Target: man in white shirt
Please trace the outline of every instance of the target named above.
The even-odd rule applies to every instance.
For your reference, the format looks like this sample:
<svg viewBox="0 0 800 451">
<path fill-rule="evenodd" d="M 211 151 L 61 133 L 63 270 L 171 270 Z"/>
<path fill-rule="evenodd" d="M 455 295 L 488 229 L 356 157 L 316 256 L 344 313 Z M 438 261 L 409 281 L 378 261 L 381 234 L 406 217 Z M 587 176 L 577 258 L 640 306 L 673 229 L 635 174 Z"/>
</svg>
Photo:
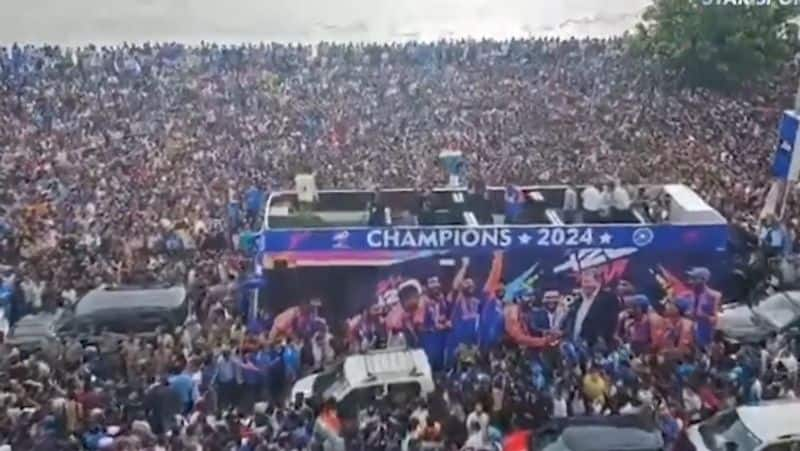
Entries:
<svg viewBox="0 0 800 451">
<path fill-rule="evenodd" d="M 603 185 L 600 197 L 601 198 L 599 214 L 601 222 L 612 222 L 612 218 L 611 214 L 613 205 L 613 184 L 607 183 Z"/>
<path fill-rule="evenodd" d="M 481 402 L 477 402 L 475 405 L 474 410 L 467 416 L 466 423 L 468 430 L 470 429 L 472 424 L 474 423 L 478 424 L 480 428 L 479 430 L 481 434 L 484 438 L 488 437 L 489 418 L 488 414 L 484 411 L 483 406 Z"/>
<path fill-rule="evenodd" d="M 613 188 L 611 201 L 612 207 L 612 218 L 621 218 L 623 213 L 630 210 L 632 202 L 631 197 L 626 188 L 617 180 Z"/>
<path fill-rule="evenodd" d="M 45 288 L 45 282 L 36 282 L 29 278 L 26 278 L 21 284 L 26 303 L 27 303 L 34 312 L 41 310 L 42 304 L 42 298 Z"/>
<path fill-rule="evenodd" d="M 583 189 L 581 194 L 582 208 L 585 214 L 586 221 L 589 222 L 596 221 L 598 214 L 602 207 L 602 196 L 597 187 L 592 184 Z"/>
<path fill-rule="evenodd" d="M 631 197 L 627 189 L 618 181 L 614 185 L 612 200 L 613 200 L 613 207 L 619 210 L 626 210 L 630 208 L 632 202 Z"/>
<path fill-rule="evenodd" d="M 563 213 L 565 224 L 572 224 L 581 221 L 578 217 L 578 198 L 577 193 L 572 186 L 567 186 L 564 192 Z"/>
</svg>

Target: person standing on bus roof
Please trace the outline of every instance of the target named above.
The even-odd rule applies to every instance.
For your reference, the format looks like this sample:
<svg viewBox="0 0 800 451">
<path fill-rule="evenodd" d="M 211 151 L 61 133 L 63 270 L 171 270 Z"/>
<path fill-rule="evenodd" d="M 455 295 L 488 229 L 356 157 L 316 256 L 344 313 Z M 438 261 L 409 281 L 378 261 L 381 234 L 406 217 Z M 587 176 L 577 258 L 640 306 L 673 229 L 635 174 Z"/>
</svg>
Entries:
<svg viewBox="0 0 800 451">
<path fill-rule="evenodd" d="M 711 275 L 710 271 L 704 267 L 695 267 L 686 272 L 692 288 L 678 295 L 676 302 L 685 312 L 685 316 L 694 321 L 695 325 L 695 344 L 702 348 L 708 347 L 712 341 L 717 321 L 719 309 L 721 305 L 721 293 L 708 287 L 707 285 Z"/>
<path fill-rule="evenodd" d="M 564 191 L 563 214 L 565 224 L 581 223 L 578 213 L 578 198 L 577 193 L 573 187 L 567 184 Z"/>
<path fill-rule="evenodd" d="M 622 219 L 625 217 L 625 213 L 629 211 L 632 203 L 630 195 L 619 179 L 614 182 L 611 198 L 612 216 L 612 222 L 622 222 Z"/>
<path fill-rule="evenodd" d="M 386 206 L 383 201 L 383 197 L 380 188 L 375 188 L 368 206 L 368 225 L 371 227 L 381 227 L 386 226 L 386 217 L 385 210 Z"/>
<path fill-rule="evenodd" d="M 601 200 L 599 212 L 600 220 L 604 223 L 614 222 L 615 220 L 612 214 L 614 212 L 613 207 L 613 193 L 614 185 L 610 181 L 603 184 L 600 196 Z"/>
<path fill-rule="evenodd" d="M 602 206 L 602 197 L 600 192 L 594 184 L 589 184 L 581 193 L 581 203 L 582 209 L 585 214 L 585 222 L 594 222 L 598 220 L 599 212 Z"/>
<path fill-rule="evenodd" d="M 250 227 L 254 227 L 258 215 L 265 203 L 265 192 L 254 185 L 245 192 L 244 203 L 248 224 Z"/>
<path fill-rule="evenodd" d="M 524 192 L 517 185 L 508 185 L 505 190 L 505 194 L 504 198 L 505 202 L 504 208 L 505 220 L 505 224 L 513 224 L 519 221 L 520 217 L 523 213 L 526 200 Z"/>
</svg>

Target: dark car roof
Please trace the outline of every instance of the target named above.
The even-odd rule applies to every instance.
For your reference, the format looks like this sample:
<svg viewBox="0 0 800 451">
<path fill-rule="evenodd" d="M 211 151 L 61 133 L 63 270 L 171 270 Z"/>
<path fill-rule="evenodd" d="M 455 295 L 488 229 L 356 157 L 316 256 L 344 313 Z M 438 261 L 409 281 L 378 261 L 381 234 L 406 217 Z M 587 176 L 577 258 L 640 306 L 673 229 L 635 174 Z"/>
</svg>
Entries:
<svg viewBox="0 0 800 451">
<path fill-rule="evenodd" d="M 113 288 L 101 287 L 88 293 L 76 304 L 75 311 L 76 316 L 96 314 L 106 310 L 129 309 L 174 309 L 180 307 L 186 301 L 186 290 L 182 285 L 168 288 L 117 287 Z"/>
<path fill-rule="evenodd" d="M 571 426 L 566 428 L 562 434 L 563 443 L 572 451 L 599 451 L 658 450 L 662 449 L 664 444 L 661 434 L 656 431 L 633 428 L 623 428 L 596 425 L 592 426 Z"/>
<path fill-rule="evenodd" d="M 575 417 L 556 420 L 541 428 L 535 436 L 544 432 L 559 433 L 565 445 L 572 451 L 630 451 L 659 450 L 664 448 L 662 434 L 651 415 L 620 415 L 605 417 Z"/>
<path fill-rule="evenodd" d="M 55 324 L 62 315 L 62 313 L 40 313 L 35 315 L 28 315 L 23 317 L 14 325 L 10 331 L 8 338 L 9 343 L 14 344 L 20 344 L 29 341 L 37 341 L 53 333 Z"/>
<path fill-rule="evenodd" d="M 634 428 L 646 430 L 658 430 L 658 426 L 652 416 L 644 414 L 638 415 L 590 416 L 580 416 L 555 419 L 544 426 L 544 429 L 563 429 L 570 426 L 599 426 L 611 428 Z"/>
</svg>

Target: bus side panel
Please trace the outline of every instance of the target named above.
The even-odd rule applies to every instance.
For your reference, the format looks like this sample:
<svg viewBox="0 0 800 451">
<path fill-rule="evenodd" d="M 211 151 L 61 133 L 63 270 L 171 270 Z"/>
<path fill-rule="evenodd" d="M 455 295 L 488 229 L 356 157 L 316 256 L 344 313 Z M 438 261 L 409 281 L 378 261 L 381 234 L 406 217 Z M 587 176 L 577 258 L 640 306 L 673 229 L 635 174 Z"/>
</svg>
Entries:
<svg viewBox="0 0 800 451">
<path fill-rule="evenodd" d="M 630 281 L 637 293 L 646 294 L 653 300 L 660 299 L 669 290 L 677 293 L 686 288 L 685 272 L 690 268 L 699 266 L 708 268 L 713 274 L 709 286 L 719 289 L 727 285 L 729 275 L 726 252 L 690 252 L 686 251 L 667 253 L 632 247 L 628 248 L 563 249 L 535 249 L 516 248 L 504 251 L 451 252 L 443 256 L 411 260 L 379 270 L 374 286 L 377 293 L 410 279 L 416 279 L 423 287 L 431 276 L 437 277 L 445 291 L 450 290 L 454 278 L 466 261 L 466 276 L 474 281 L 478 293 L 486 286 L 492 272 L 493 266 L 502 265 L 500 278 L 505 285 L 508 299 L 521 295 L 533 295 L 539 298 L 543 289 L 558 289 L 564 296 L 576 288 L 580 271 L 591 270 L 599 274 L 605 287 L 611 289 L 621 280 Z M 365 301 L 373 303 L 375 299 Z"/>
</svg>

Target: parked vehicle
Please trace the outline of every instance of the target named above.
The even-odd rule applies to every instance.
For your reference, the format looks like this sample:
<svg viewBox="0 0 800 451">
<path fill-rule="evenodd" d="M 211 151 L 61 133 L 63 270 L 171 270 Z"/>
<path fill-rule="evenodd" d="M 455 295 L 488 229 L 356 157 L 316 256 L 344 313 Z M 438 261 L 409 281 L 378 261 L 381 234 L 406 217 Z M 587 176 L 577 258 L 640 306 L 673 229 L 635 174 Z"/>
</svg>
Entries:
<svg viewBox="0 0 800 451">
<path fill-rule="evenodd" d="M 329 370 L 302 378 L 295 383 L 292 389 L 292 397 L 302 396 L 306 398 L 318 401 L 333 399 L 337 402 L 339 414 L 344 417 L 355 418 L 360 410 L 367 407 L 376 397 L 387 397 L 392 403 L 403 404 L 412 401 L 421 394 L 426 395 L 434 391 L 434 385 L 431 367 L 424 351 L 420 349 L 388 349 L 347 356 L 344 360 Z"/>
<path fill-rule="evenodd" d="M 728 341 L 743 343 L 757 343 L 764 342 L 772 333 L 800 333 L 800 291 L 786 291 L 773 294 L 753 306 L 738 303 L 724 306 L 719 316 L 718 329 Z"/>
<path fill-rule="evenodd" d="M 152 335 L 159 327 L 169 330 L 184 323 L 189 313 L 189 305 L 186 289 L 182 286 L 151 288 L 146 288 L 135 286 L 126 286 L 112 287 L 102 286 L 91 291 L 78 301 L 73 314 L 60 322 L 57 331 L 58 335 L 86 338 L 93 337 L 104 330 L 118 334 Z"/>
<path fill-rule="evenodd" d="M 651 415 L 622 415 L 606 417 L 574 417 L 555 420 L 534 431 L 521 431 L 507 437 L 504 443 L 504 451 L 665 451 L 665 445 L 660 431 Z"/>
<path fill-rule="evenodd" d="M 152 335 L 159 327 L 169 330 L 184 323 L 189 313 L 189 304 L 186 290 L 183 286 L 150 288 L 135 286 L 120 286 L 116 287 L 102 286 L 91 291 L 78 301 L 73 310 L 64 310 L 54 314 L 46 313 L 25 316 L 17 322 L 10 332 L 7 342 L 28 352 L 33 352 L 49 342 L 59 343 L 62 338 L 72 337 L 87 342 L 94 342 L 103 331 L 121 335 L 133 335 L 145 336 Z"/>
<path fill-rule="evenodd" d="M 691 427 L 687 430 L 686 439 L 680 443 L 676 451 L 795 451 L 800 449 L 800 401 L 775 401 L 755 406 L 742 406 L 721 412 L 705 421 Z"/>
<path fill-rule="evenodd" d="M 43 313 L 27 315 L 16 322 L 9 332 L 6 341 L 9 345 L 17 348 L 24 354 L 34 353 L 48 345 L 58 345 L 60 342 L 56 334 L 56 327 L 60 318 L 65 314 L 62 309 L 54 313 Z"/>
</svg>

